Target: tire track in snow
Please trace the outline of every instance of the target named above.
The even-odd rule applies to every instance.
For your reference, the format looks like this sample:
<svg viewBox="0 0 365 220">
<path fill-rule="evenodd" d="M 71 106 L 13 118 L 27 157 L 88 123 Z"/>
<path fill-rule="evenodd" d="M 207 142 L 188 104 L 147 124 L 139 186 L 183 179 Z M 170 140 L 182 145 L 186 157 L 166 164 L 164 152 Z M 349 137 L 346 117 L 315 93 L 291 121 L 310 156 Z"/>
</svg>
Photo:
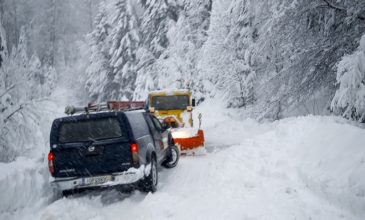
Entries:
<svg viewBox="0 0 365 220">
<path fill-rule="evenodd" d="M 213 153 L 202 156 L 189 156 L 181 158 L 181 163 L 173 170 L 162 169 L 160 173 L 160 182 L 157 193 L 151 194 L 144 194 L 137 191 L 127 195 L 121 195 L 114 191 L 108 191 L 100 194 L 86 195 L 61 199 L 49 205 L 31 217 L 35 219 L 163 219 L 253 219 L 352 219 L 317 197 L 297 182 L 285 177 L 282 172 L 284 163 L 277 167 L 273 165 L 277 161 L 274 154 L 267 152 L 267 146 L 263 146 L 253 141 L 248 141 L 244 144 L 232 146 Z M 109 201 L 105 202 L 105 197 L 109 197 Z"/>
</svg>

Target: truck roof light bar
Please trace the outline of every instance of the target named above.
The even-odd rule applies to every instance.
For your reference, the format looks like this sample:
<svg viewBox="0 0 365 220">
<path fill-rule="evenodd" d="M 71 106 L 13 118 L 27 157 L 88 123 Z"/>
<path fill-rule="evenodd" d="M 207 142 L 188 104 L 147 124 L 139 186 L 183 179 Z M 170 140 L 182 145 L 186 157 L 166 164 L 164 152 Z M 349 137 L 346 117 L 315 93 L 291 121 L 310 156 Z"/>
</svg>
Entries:
<svg viewBox="0 0 365 220">
<path fill-rule="evenodd" d="M 105 111 L 129 111 L 133 110 L 144 109 L 145 107 L 145 102 L 143 101 L 109 101 L 105 103 L 90 103 L 85 107 L 66 106 L 65 111 L 66 115 L 72 115 L 76 113 L 85 113 Z"/>
</svg>

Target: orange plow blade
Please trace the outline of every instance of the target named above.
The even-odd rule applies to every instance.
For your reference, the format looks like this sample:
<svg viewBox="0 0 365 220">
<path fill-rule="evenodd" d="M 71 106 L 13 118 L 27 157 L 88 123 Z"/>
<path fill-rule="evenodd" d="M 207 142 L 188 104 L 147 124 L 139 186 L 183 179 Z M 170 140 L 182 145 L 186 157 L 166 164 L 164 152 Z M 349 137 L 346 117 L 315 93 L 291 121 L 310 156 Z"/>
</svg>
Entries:
<svg viewBox="0 0 365 220">
<path fill-rule="evenodd" d="M 199 129 L 196 135 L 191 137 L 182 137 L 174 138 L 174 140 L 175 144 L 179 145 L 181 150 L 181 151 L 192 150 L 204 146 L 204 134 L 203 130 Z"/>
</svg>

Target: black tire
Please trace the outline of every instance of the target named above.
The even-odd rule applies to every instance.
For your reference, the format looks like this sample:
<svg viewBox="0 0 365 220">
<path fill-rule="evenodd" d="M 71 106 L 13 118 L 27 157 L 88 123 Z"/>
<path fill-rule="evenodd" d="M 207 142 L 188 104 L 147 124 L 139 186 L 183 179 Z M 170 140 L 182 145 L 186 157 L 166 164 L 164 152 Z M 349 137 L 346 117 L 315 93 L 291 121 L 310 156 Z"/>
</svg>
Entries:
<svg viewBox="0 0 365 220">
<path fill-rule="evenodd" d="M 56 200 L 61 199 L 63 196 L 63 192 L 59 190 L 56 188 L 52 188 L 53 199 Z"/>
<path fill-rule="evenodd" d="M 157 162 L 155 157 L 153 156 L 152 156 L 150 164 L 151 165 L 151 169 L 149 175 L 144 178 L 141 182 L 141 187 L 142 191 L 147 192 L 154 192 L 157 190 L 158 178 Z"/>
<path fill-rule="evenodd" d="M 166 159 L 162 164 L 165 168 L 174 168 L 178 163 L 180 155 L 180 152 L 178 148 L 174 145 L 173 145 L 168 148 L 170 148 L 170 152 Z"/>
<path fill-rule="evenodd" d="M 66 198 L 75 194 L 74 190 L 66 190 L 61 192 L 61 197 L 66 197 Z"/>
</svg>

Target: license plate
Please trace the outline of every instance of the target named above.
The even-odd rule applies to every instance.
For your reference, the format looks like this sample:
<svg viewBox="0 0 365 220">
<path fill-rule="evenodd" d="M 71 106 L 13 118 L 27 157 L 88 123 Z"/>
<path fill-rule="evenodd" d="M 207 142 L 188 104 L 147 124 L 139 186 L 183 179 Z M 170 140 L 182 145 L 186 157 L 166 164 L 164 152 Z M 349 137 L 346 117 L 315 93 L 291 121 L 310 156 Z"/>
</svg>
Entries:
<svg viewBox="0 0 365 220">
<path fill-rule="evenodd" d="M 112 176 L 97 176 L 99 177 L 94 177 L 84 178 L 84 181 L 83 181 L 85 185 L 99 185 L 107 182 L 112 180 Z"/>
</svg>

